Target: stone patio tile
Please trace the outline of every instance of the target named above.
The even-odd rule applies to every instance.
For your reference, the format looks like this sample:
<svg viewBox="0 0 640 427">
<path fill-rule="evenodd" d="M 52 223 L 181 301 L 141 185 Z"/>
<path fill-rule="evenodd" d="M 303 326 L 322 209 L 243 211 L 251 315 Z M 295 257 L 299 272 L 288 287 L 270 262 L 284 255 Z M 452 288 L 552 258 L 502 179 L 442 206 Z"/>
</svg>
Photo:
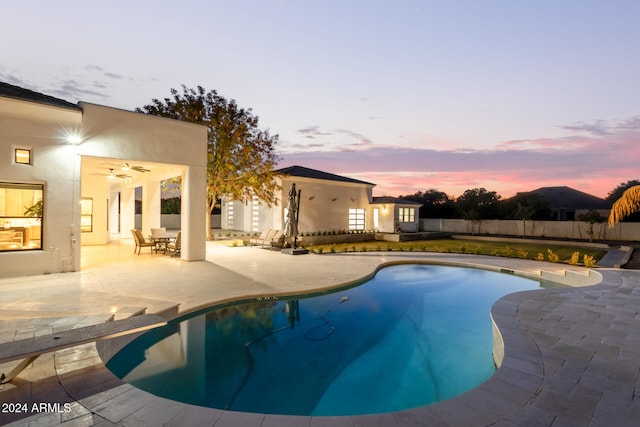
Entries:
<svg viewBox="0 0 640 427">
<path fill-rule="evenodd" d="M 239 426 L 248 427 L 260 427 L 265 417 L 265 414 L 246 413 L 240 412 L 224 411 L 215 423 L 215 427 L 235 427 Z"/>
<path fill-rule="evenodd" d="M 80 404 L 92 410 L 97 407 L 105 403 L 110 401 L 114 398 L 127 392 L 132 390 L 134 387 L 128 384 L 123 384 L 111 388 L 105 389 L 95 394 L 92 394 L 85 397 L 80 398 L 76 398 Z"/>
<path fill-rule="evenodd" d="M 398 426 L 397 422 L 393 413 L 385 413 L 381 414 L 363 415 L 355 417 L 352 417 L 353 425 L 355 427 L 383 427 Z"/>
<path fill-rule="evenodd" d="M 56 426 L 61 424 L 60 414 L 56 413 L 39 413 L 28 418 L 27 427 L 45 427 Z"/>
<path fill-rule="evenodd" d="M 596 409 L 590 425 L 595 427 L 599 426 L 612 427 L 628 427 L 636 425 L 638 418 L 636 417 L 629 417 L 624 415 L 620 416 L 620 414 L 613 416 L 611 412 L 600 410 L 602 409 Z"/>
<path fill-rule="evenodd" d="M 531 390 L 531 388 L 526 385 L 509 383 L 496 376 L 494 376 L 480 386 L 480 390 L 491 394 L 502 399 L 517 403 L 521 406 L 525 404 L 535 395 L 535 390 Z"/>
<path fill-rule="evenodd" d="M 223 411 L 196 406 L 188 405 L 184 404 L 181 409 L 170 417 L 164 424 L 165 427 L 180 427 L 189 426 L 210 427 L 214 425 L 223 413 Z"/>
<path fill-rule="evenodd" d="M 101 402 L 101 399 L 108 398 L 109 394 L 108 391 L 113 390 L 113 393 L 122 392 L 132 386 L 124 383 L 116 377 L 102 365 L 92 366 L 78 371 L 66 373 L 58 377 L 68 394 L 77 400 L 83 399 L 83 403 L 88 407 L 94 406 Z"/>
<path fill-rule="evenodd" d="M 519 427 L 546 427 L 551 425 L 556 417 L 554 414 L 535 406 L 528 405 L 523 407 L 520 411 L 513 413 L 506 417 L 505 421 L 512 423 Z"/>
<path fill-rule="evenodd" d="M 324 416 L 320 417 L 311 417 L 310 427 L 353 427 L 354 423 L 353 422 L 352 417 L 344 416 Z"/>
<path fill-rule="evenodd" d="M 111 422 L 105 419 L 98 417 L 94 415 L 94 423 L 92 427 L 118 427 L 117 424 Z"/>
<path fill-rule="evenodd" d="M 445 422 L 437 416 L 429 406 L 426 407 L 418 408 L 408 411 L 402 411 L 394 414 L 394 417 L 400 427 L 405 427 L 434 426 L 434 427 L 447 426 Z"/>
<path fill-rule="evenodd" d="M 543 377 L 541 372 L 536 374 L 522 371 L 523 370 L 515 369 L 504 365 L 498 369 L 494 375 L 494 377 L 509 384 L 526 389 L 529 389 L 535 391 L 542 381 Z"/>
<path fill-rule="evenodd" d="M 262 422 L 261 427 L 309 427 L 311 424 L 311 416 L 291 416 L 271 414 L 266 414 Z"/>
<path fill-rule="evenodd" d="M 108 420 L 115 423 L 120 423 L 132 414 L 149 404 L 155 399 L 155 396 L 137 389 L 131 388 L 91 408 L 91 411 Z"/>
<path fill-rule="evenodd" d="M 62 420 L 61 426 L 66 427 L 89 427 L 94 426 L 95 422 L 92 414 L 87 414 L 67 420 L 68 421 Z"/>
<path fill-rule="evenodd" d="M 483 411 L 479 412 L 458 401 L 458 399 L 452 399 L 432 406 L 431 409 L 435 415 L 445 423 L 445 424 L 453 426 L 483 426 L 488 425 L 496 419 L 491 413 Z"/>
<path fill-rule="evenodd" d="M 588 425 L 596 407 L 572 399 L 568 396 L 548 391 L 543 388 L 540 394 L 536 397 L 534 402 L 537 407 L 546 411 L 560 418 L 573 420 L 583 426 Z"/>
<path fill-rule="evenodd" d="M 512 396 L 501 394 L 498 395 L 491 393 L 487 387 L 481 387 L 478 393 L 466 393 L 456 398 L 456 401 L 461 403 L 479 413 L 486 413 L 491 414 L 492 420 L 504 417 L 520 408 L 525 401 L 520 401 Z"/>
<path fill-rule="evenodd" d="M 171 419 L 173 415 L 183 409 L 184 404 L 166 399 L 162 398 L 157 398 L 151 397 L 148 402 L 139 409 L 118 422 L 119 425 L 128 427 L 151 426 L 156 426 L 163 425 L 167 420 Z"/>
<path fill-rule="evenodd" d="M 501 368 L 509 368 L 520 371 L 524 373 L 540 376 L 542 375 L 542 365 L 540 361 L 525 360 L 514 357 L 505 357 L 502 364 Z"/>
</svg>

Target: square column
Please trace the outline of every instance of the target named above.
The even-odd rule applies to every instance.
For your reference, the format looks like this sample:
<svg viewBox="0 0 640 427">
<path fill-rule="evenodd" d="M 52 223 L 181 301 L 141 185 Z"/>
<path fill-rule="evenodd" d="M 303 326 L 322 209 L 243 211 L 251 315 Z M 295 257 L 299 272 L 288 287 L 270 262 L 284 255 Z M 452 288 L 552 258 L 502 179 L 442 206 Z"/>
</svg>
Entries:
<svg viewBox="0 0 640 427">
<path fill-rule="evenodd" d="M 122 186 L 120 193 L 120 238 L 132 238 L 131 229 L 135 228 L 135 188 Z"/>
<path fill-rule="evenodd" d="M 206 167 L 191 166 L 183 168 L 181 195 L 181 259 L 188 261 L 204 260 L 206 256 L 206 216 L 208 213 L 206 207 Z"/>
<path fill-rule="evenodd" d="M 150 228 L 159 228 L 161 224 L 161 182 L 158 180 L 148 180 L 143 183 L 142 194 L 142 233 L 146 236 L 150 234 Z"/>
</svg>

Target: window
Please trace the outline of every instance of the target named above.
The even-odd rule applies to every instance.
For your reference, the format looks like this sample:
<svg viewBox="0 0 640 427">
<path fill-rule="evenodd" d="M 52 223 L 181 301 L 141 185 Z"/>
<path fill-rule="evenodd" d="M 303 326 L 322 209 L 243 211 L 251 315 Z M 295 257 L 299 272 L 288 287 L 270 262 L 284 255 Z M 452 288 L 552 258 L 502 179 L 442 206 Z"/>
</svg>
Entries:
<svg viewBox="0 0 640 427">
<path fill-rule="evenodd" d="M 415 222 L 415 208 L 399 208 L 399 217 L 398 221 L 401 222 Z"/>
<path fill-rule="evenodd" d="M 20 148 L 15 148 L 14 155 L 14 159 L 15 163 L 20 164 L 26 164 L 30 165 L 31 163 L 31 151 L 30 149 Z"/>
<path fill-rule="evenodd" d="M 81 200 L 81 232 L 92 232 L 93 208 L 93 198 L 86 198 L 82 197 Z"/>
<path fill-rule="evenodd" d="M 0 251 L 13 251 L 35 249 L 42 249 L 43 198 L 43 185 L 37 184 L 5 183 L 0 183 Z"/>
<path fill-rule="evenodd" d="M 374 208 L 373 211 L 373 229 L 376 230 L 379 228 L 379 208 Z"/>
<path fill-rule="evenodd" d="M 349 208 L 349 230 L 365 230 L 365 209 L 359 209 Z"/>
</svg>

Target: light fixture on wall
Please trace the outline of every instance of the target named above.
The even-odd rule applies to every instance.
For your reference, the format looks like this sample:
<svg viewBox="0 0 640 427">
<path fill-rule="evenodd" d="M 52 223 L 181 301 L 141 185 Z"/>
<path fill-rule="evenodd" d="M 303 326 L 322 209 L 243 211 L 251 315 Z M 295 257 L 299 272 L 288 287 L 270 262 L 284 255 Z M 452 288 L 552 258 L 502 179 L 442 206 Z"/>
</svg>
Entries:
<svg viewBox="0 0 640 427">
<path fill-rule="evenodd" d="M 14 162 L 20 164 L 26 164 L 30 165 L 32 163 L 31 158 L 31 151 L 30 149 L 20 148 L 16 148 L 14 153 L 15 157 L 14 158 Z"/>
<path fill-rule="evenodd" d="M 77 145 L 83 142 L 82 137 L 77 133 L 73 132 L 69 132 L 66 136 L 66 138 L 67 142 L 73 145 Z"/>
</svg>

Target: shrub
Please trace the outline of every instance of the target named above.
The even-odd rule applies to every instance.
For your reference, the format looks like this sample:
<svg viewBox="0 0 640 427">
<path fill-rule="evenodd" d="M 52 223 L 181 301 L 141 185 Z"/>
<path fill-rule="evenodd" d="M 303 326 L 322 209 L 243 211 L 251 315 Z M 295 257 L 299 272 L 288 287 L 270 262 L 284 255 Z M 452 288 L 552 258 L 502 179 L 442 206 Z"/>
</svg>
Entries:
<svg viewBox="0 0 640 427">
<path fill-rule="evenodd" d="M 589 268 L 593 268 L 595 265 L 596 261 L 593 257 L 586 254 L 585 254 L 583 258 L 583 263 L 585 267 Z"/>
<path fill-rule="evenodd" d="M 503 255 L 506 257 L 511 257 L 513 254 L 513 250 L 507 245 L 505 248 L 504 252 L 503 250 Z"/>
<path fill-rule="evenodd" d="M 337 252 L 336 251 L 335 246 L 331 246 L 330 248 L 330 252 L 333 253 Z"/>
<path fill-rule="evenodd" d="M 519 248 L 518 253 L 519 258 L 524 259 L 526 259 L 528 255 L 528 252 L 523 250 L 524 249 L 520 249 Z"/>
<path fill-rule="evenodd" d="M 571 265 L 577 265 L 579 262 L 580 256 L 580 252 L 576 252 L 578 251 L 574 252 L 569 260 L 567 260 L 567 263 Z"/>
<path fill-rule="evenodd" d="M 536 260 L 540 261 L 544 261 L 545 259 L 544 254 L 540 252 L 537 255 Z"/>
<path fill-rule="evenodd" d="M 551 249 L 547 249 L 547 260 L 550 262 L 554 263 L 558 263 L 560 259 L 558 254 L 554 253 Z"/>
<path fill-rule="evenodd" d="M 320 247 L 317 249 L 317 253 L 319 254 L 322 254 L 323 253 L 323 249 L 324 248 Z"/>
</svg>

